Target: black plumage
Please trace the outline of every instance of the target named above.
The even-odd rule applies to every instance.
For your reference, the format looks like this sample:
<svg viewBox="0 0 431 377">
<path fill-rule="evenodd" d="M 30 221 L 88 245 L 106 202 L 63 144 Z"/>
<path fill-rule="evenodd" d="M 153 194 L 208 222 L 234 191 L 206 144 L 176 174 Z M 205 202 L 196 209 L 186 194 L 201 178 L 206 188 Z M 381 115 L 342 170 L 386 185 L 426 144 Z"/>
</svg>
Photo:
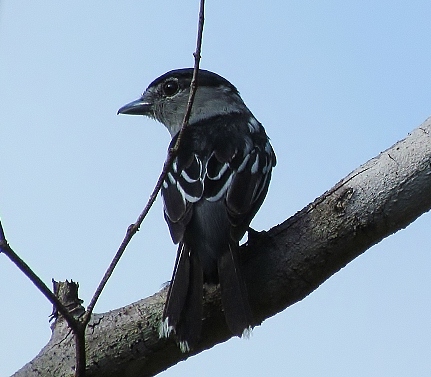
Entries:
<svg viewBox="0 0 431 377">
<path fill-rule="evenodd" d="M 240 336 L 254 321 L 248 301 L 247 289 L 242 278 L 239 263 L 239 242 L 247 230 L 252 219 L 263 202 L 270 181 L 272 168 L 276 163 L 275 155 L 263 128 L 244 104 L 235 87 L 222 77 L 201 69 L 198 76 L 198 87 L 189 124 L 183 134 L 178 153 L 170 167 L 162 186 L 165 218 L 168 224 L 173 241 L 179 244 L 177 257 L 163 315 L 162 335 L 167 336 L 173 331 L 183 351 L 188 350 L 198 343 L 201 330 L 203 283 L 220 284 L 223 307 L 227 324 L 232 334 Z M 153 81 L 140 99 L 122 108 L 118 112 L 147 115 L 164 123 L 173 136 L 171 146 L 175 144 L 180 126 L 178 122 L 183 116 L 192 73 L 191 68 L 169 72 Z"/>
</svg>

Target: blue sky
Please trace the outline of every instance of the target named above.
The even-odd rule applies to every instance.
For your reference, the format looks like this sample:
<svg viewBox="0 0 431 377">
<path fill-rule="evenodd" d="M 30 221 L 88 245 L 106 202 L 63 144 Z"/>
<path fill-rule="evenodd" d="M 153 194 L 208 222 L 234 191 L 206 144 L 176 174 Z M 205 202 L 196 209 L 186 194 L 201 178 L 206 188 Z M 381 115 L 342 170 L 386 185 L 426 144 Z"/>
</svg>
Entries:
<svg viewBox="0 0 431 377">
<path fill-rule="evenodd" d="M 192 66 L 197 26 L 198 1 L 46 2 L 1 1 L 0 6 L 0 215 L 10 244 L 45 281 L 71 279 L 80 282 L 80 296 L 87 304 L 130 223 L 134 222 L 146 202 L 161 169 L 170 135 L 159 123 L 139 117 L 116 116 L 117 109 L 138 96 L 154 78 L 171 69 Z M 426 1 L 407 2 L 371 1 L 351 2 L 339 1 L 309 2 L 290 1 L 258 2 L 207 1 L 201 67 L 221 74 L 236 86 L 252 112 L 265 126 L 279 159 L 267 198 L 251 226 L 265 230 L 289 217 L 332 186 L 352 170 L 401 139 L 431 115 L 431 3 Z M 294 376 L 431 376 L 430 345 L 431 290 L 429 234 L 431 219 L 428 213 L 407 228 L 381 242 L 341 270 L 308 297 L 257 327 L 249 340 L 233 339 L 165 371 L 161 376 L 252 376 L 288 374 Z M 0 325 L 0 376 L 8 376 L 32 359 L 48 341 L 50 304 L 6 258 L 0 255 L 0 298 L 3 310 Z M 170 278 L 176 251 L 164 222 L 160 197 L 124 256 L 97 305 L 96 312 L 105 312 L 155 293 Z"/>
</svg>

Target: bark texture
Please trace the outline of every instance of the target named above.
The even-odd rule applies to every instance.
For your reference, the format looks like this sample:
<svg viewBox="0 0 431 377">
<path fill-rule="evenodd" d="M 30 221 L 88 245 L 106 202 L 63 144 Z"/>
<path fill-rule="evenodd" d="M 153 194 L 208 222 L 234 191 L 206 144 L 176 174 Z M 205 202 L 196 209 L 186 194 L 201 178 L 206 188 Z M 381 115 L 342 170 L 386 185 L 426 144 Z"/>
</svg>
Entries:
<svg viewBox="0 0 431 377">
<path fill-rule="evenodd" d="M 252 232 L 246 245 L 242 246 L 241 265 L 248 290 L 256 325 L 305 297 L 336 272 L 373 245 L 389 235 L 405 227 L 431 208 L 431 117 L 406 138 L 358 168 L 305 208 L 281 224 L 274 227 L 267 232 Z M 123 377 L 151 376 L 190 356 L 180 352 L 173 341 L 158 338 L 158 327 L 167 290 L 162 290 L 154 295 L 122 308 L 101 314 L 95 314 L 87 329 L 87 365 L 88 376 Z M 28 376 L 73 376 L 74 356 L 75 352 L 73 337 L 63 320 L 59 319 L 53 326 L 52 338 L 35 359 L 30 362 L 13 376 L 19 377 Z M 230 338 L 221 309 L 220 295 L 217 289 L 206 290 L 205 298 L 202 340 L 193 354 L 198 353 Z"/>
</svg>

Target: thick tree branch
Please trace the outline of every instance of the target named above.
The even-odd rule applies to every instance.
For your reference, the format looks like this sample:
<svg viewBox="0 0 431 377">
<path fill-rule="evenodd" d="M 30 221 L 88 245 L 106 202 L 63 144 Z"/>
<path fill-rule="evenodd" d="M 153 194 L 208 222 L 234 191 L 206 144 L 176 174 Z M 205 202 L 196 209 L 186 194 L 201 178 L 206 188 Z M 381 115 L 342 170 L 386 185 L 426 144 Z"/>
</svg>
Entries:
<svg viewBox="0 0 431 377">
<path fill-rule="evenodd" d="M 264 233 L 252 233 L 249 242 L 242 249 L 242 268 L 247 284 L 256 325 L 305 297 L 336 272 L 370 247 L 389 235 L 405 227 L 431 208 L 431 117 L 406 138 L 357 169 L 312 203 L 281 224 Z M 148 376 L 153 375 L 190 356 L 180 352 L 174 342 L 158 338 L 158 328 L 166 293 L 164 289 L 153 296 L 119 309 L 106 313 L 93 315 L 87 331 L 88 376 Z M 70 376 L 74 363 L 74 342 L 65 322 L 61 319 L 54 325 L 52 339 L 36 358 L 21 369 L 15 376 Z M 213 289 L 206 292 L 202 340 L 194 354 L 230 338 L 221 310 L 219 290 Z"/>
</svg>

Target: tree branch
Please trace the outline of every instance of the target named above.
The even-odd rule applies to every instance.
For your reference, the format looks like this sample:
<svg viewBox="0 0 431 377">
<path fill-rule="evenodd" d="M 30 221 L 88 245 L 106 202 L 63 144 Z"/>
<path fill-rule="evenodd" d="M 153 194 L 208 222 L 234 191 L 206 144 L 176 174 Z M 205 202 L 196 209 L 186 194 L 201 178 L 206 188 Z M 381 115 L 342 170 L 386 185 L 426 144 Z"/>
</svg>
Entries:
<svg viewBox="0 0 431 377">
<path fill-rule="evenodd" d="M 281 224 L 266 232 L 250 234 L 248 243 L 242 247 L 242 268 L 249 294 L 256 325 L 305 297 L 332 275 L 370 247 L 391 234 L 405 227 L 431 208 L 431 117 L 406 138 L 358 168 L 305 208 Z M 191 355 L 181 353 L 173 341 L 158 338 L 158 327 L 167 290 L 163 290 L 150 297 L 122 308 L 102 314 L 94 314 L 87 330 L 88 348 L 88 376 L 114 377 L 119 376 L 151 376 L 175 364 Z M 51 340 L 36 358 L 16 373 L 16 377 L 41 375 L 46 376 L 69 376 L 73 367 L 73 340 L 64 321 L 58 320 L 54 327 Z M 224 321 L 218 288 L 206 290 L 202 339 L 194 353 L 198 353 L 230 338 L 230 334 Z"/>
<path fill-rule="evenodd" d="M 62 303 L 56 295 L 52 292 L 32 269 L 28 265 L 25 261 L 20 258 L 10 246 L 7 241 L 4 232 L 1 221 L 0 222 L 0 253 L 4 253 L 29 279 L 36 287 L 51 303 L 62 316 L 66 319 L 69 324 L 70 328 L 74 331 L 78 331 L 78 321 L 69 311 Z"/>
</svg>

